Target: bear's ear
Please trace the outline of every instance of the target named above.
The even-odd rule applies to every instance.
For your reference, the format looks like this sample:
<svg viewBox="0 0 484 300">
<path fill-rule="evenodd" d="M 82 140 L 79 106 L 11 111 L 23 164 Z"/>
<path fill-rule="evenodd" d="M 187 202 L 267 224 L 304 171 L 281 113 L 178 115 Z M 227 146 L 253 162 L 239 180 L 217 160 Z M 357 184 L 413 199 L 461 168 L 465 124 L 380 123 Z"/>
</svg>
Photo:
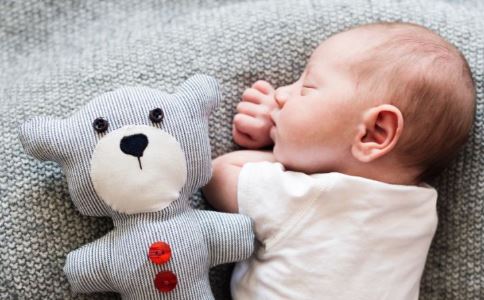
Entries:
<svg viewBox="0 0 484 300">
<path fill-rule="evenodd" d="M 54 119 L 46 117 L 36 117 L 22 124 L 19 128 L 19 137 L 22 145 L 26 153 L 40 160 L 49 160 L 59 162 L 63 157 L 63 155 L 66 150 L 63 144 L 63 128 L 64 124 L 63 120 Z"/>
<path fill-rule="evenodd" d="M 187 79 L 177 90 L 177 94 L 183 95 L 185 99 L 186 99 L 192 103 L 194 102 L 199 104 L 199 107 L 198 107 L 204 116 L 208 117 L 214 108 L 218 106 L 220 102 L 222 97 L 220 87 L 216 79 L 210 76 L 198 74 Z"/>
</svg>

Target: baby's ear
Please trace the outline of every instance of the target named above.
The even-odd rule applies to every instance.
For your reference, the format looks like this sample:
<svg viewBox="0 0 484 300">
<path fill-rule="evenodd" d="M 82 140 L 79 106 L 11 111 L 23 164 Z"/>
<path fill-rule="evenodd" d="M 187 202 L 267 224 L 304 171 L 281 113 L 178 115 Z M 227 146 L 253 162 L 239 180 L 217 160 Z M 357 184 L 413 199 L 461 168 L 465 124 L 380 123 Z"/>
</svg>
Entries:
<svg viewBox="0 0 484 300">
<path fill-rule="evenodd" d="M 36 117 L 22 124 L 19 128 L 19 137 L 22 145 L 26 153 L 40 160 L 49 160 L 58 162 L 63 158 L 63 154 L 66 150 L 63 144 L 63 129 L 64 124 L 63 120 L 59 120 L 46 117 Z"/>
<path fill-rule="evenodd" d="M 198 74 L 187 79 L 177 90 L 177 94 L 184 96 L 184 98 L 192 104 L 197 103 L 199 104 L 199 108 L 204 116 L 208 117 L 215 107 L 217 107 L 220 102 L 222 97 L 220 87 L 216 79 L 210 76 Z"/>
<path fill-rule="evenodd" d="M 353 143 L 351 150 L 354 157 L 362 162 L 370 162 L 391 152 L 400 138 L 404 125 L 403 116 L 400 110 L 395 106 L 387 104 L 383 104 L 376 107 L 371 108 L 364 113 L 362 122 L 358 127 L 358 131 Z"/>
</svg>

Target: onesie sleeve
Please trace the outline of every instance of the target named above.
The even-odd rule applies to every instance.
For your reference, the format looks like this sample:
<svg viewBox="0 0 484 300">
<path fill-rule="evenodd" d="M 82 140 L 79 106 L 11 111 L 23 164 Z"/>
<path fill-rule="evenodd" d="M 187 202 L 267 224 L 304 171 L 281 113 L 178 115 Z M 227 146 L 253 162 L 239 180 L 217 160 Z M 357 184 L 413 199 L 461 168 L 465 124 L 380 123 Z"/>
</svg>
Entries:
<svg viewBox="0 0 484 300">
<path fill-rule="evenodd" d="M 263 162 L 247 163 L 242 168 L 238 180 L 237 197 L 239 213 L 247 215 L 253 219 L 256 238 L 263 243 L 276 238 L 297 223 L 310 208 L 311 204 L 320 196 L 321 192 L 325 187 L 321 180 L 316 180 L 312 177 L 306 174 L 298 172 L 286 171 L 281 163 Z"/>
</svg>

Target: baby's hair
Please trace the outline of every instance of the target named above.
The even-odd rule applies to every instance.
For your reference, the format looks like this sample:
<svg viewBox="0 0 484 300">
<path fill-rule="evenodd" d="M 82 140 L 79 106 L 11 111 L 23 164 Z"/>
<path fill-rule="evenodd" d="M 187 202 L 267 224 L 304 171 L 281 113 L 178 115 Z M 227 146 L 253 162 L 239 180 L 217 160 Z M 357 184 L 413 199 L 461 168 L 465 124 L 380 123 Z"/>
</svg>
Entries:
<svg viewBox="0 0 484 300">
<path fill-rule="evenodd" d="M 416 180 L 423 181 L 430 180 L 441 172 L 456 155 L 458 151 L 467 140 L 473 123 L 476 92 L 470 68 L 463 54 L 454 46 L 435 33 L 424 27 L 415 24 L 394 22 L 396 23 L 377 23 L 360 26 L 354 29 L 374 29 L 381 30 L 382 38 L 377 45 L 352 64 L 352 70 L 356 75 L 359 89 L 365 89 L 365 93 L 379 102 L 393 104 L 401 110 L 404 120 L 404 129 L 395 150 L 405 166 L 418 168 L 422 171 Z"/>
</svg>

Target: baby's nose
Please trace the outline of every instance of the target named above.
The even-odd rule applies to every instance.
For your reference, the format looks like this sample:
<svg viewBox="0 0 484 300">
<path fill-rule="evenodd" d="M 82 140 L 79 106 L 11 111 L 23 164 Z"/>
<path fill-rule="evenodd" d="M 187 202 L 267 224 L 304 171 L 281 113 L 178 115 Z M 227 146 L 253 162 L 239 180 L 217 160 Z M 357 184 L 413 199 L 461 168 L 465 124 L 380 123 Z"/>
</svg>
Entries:
<svg viewBox="0 0 484 300">
<path fill-rule="evenodd" d="M 289 93 L 287 89 L 284 87 L 280 87 L 276 89 L 275 98 L 276 101 L 279 107 L 282 108 L 286 102 L 289 97 Z"/>
</svg>

